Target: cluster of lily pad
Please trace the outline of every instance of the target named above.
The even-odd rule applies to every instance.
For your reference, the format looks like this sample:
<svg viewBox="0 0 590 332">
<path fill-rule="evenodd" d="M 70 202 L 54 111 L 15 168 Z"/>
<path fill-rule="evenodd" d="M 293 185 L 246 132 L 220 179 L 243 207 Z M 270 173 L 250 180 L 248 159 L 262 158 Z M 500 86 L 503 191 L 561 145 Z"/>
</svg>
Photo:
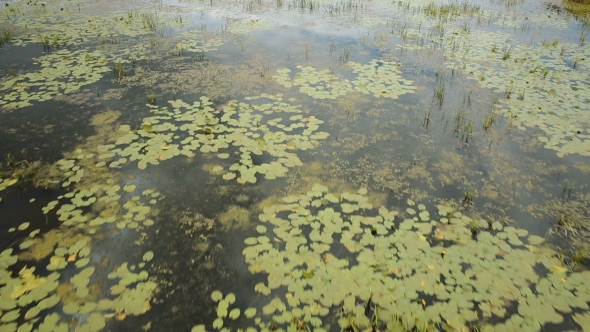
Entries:
<svg viewBox="0 0 590 332">
<path fill-rule="evenodd" d="M 239 308 L 234 308 L 230 310 L 229 306 L 235 303 L 236 297 L 234 293 L 229 293 L 223 297 L 223 293 L 218 290 L 214 290 L 211 295 L 211 298 L 213 301 L 218 303 L 216 311 L 217 317 L 212 324 L 214 329 L 222 329 L 224 325 L 224 320 L 227 318 L 234 320 L 238 319 L 242 315 L 247 318 L 253 318 L 256 314 L 258 310 L 254 307 L 250 307 L 246 309 L 242 312 Z M 199 324 L 191 329 L 191 332 L 205 332 L 207 327 L 203 324 Z M 252 329 L 246 329 L 246 331 L 250 332 Z"/>
<path fill-rule="evenodd" d="M 42 101 L 51 100 L 54 96 L 77 91 L 83 86 L 91 84 L 101 79 L 104 73 L 111 70 L 106 67 L 107 59 L 98 52 L 91 52 L 85 49 L 72 52 L 68 50 L 60 50 L 37 59 L 40 66 L 39 70 L 14 77 L 8 77 L 1 82 L 0 90 L 3 94 L 0 104 L 6 109 L 14 109 L 32 105 L 31 101 Z"/>
<path fill-rule="evenodd" d="M 478 81 L 481 86 L 492 89 L 505 95 L 496 108 L 496 112 L 508 116 L 523 129 L 527 127 L 540 129 L 543 134 L 538 137 L 539 141 L 545 143 L 545 148 L 555 150 L 560 157 L 571 154 L 590 156 L 590 130 L 586 124 L 590 122 L 590 88 L 582 83 L 588 75 L 588 67 L 583 63 L 590 55 L 590 48 L 566 42 L 549 42 L 538 45 L 530 45 L 513 41 L 508 34 L 484 32 L 479 31 L 463 35 L 464 40 L 457 43 L 458 48 L 446 67 L 461 70 L 470 78 Z"/>
<path fill-rule="evenodd" d="M 360 20 L 359 24 L 366 27 L 371 27 L 376 26 L 383 25 L 387 23 L 387 21 L 383 19 L 372 17 L 362 17 Z"/>
<path fill-rule="evenodd" d="M 99 81 L 106 72 L 114 71 L 117 78 L 125 77 L 130 67 L 128 63 L 134 66 L 141 61 L 148 61 L 151 50 L 146 44 L 137 44 L 111 53 L 108 57 L 97 51 L 91 51 L 84 49 L 73 51 L 66 49 L 61 49 L 35 59 L 36 63 L 40 66 L 38 70 L 12 77 L 5 77 L 0 83 L 0 91 L 5 91 L 0 100 L 0 106 L 7 110 L 11 110 L 32 105 L 33 100 L 40 102 L 50 100 L 59 95 L 67 94 L 78 91 L 83 87 Z M 183 42 L 176 44 L 176 52 L 198 52 L 203 53 L 214 49 L 223 43 L 219 37 L 206 40 L 198 33 L 188 31 L 182 34 Z M 110 69 L 109 63 L 113 65 Z"/>
<path fill-rule="evenodd" d="M 348 94 L 349 92 L 356 91 L 366 94 L 371 94 L 376 97 L 385 97 L 396 99 L 401 95 L 409 93 L 414 93 L 416 88 L 412 85 L 414 81 L 403 79 L 400 75 L 398 68 L 400 64 L 375 59 L 366 64 L 361 64 L 353 62 L 349 64 L 353 72 L 358 75 L 356 79 L 352 81 L 344 79 L 333 73 L 330 69 L 318 70 L 310 66 L 296 66 L 299 70 L 291 80 L 290 76 L 291 70 L 287 68 L 277 70 L 277 75 L 273 76 L 276 82 L 287 88 L 294 86 L 300 86 L 299 91 L 317 99 L 333 99 Z"/>
<path fill-rule="evenodd" d="M 300 108 L 283 102 L 281 96 L 263 95 L 249 98 L 248 103 L 231 101 L 218 111 L 211 107 L 212 103 L 205 96 L 190 104 L 180 100 L 169 101 L 173 109 L 149 105 L 155 115 L 144 119 L 140 129 L 133 130 L 127 125 L 120 127 L 124 134 L 112 144 L 98 146 L 100 153 L 98 166 L 120 167 L 128 162 L 137 162 L 138 169 L 145 169 L 149 164 L 156 165 L 165 160 L 182 155 L 194 158 L 195 152 L 208 153 L 217 153 L 218 159 L 231 161 L 229 166 L 216 166 L 211 171 L 215 174 L 222 174 L 225 180 L 237 179 L 238 183 L 255 183 L 257 173 L 268 179 L 285 176 L 288 168 L 301 165 L 301 161 L 292 150 L 305 150 L 314 148 L 320 140 L 329 136 L 326 132 L 317 132 L 322 121 L 312 116 L 304 117 Z M 258 100 L 266 100 L 270 102 L 263 103 Z M 219 152 L 228 148 L 228 152 Z"/>
<path fill-rule="evenodd" d="M 106 326 L 106 320 L 116 316 L 121 319 L 128 315 L 140 315 L 150 308 L 149 302 L 156 287 L 156 283 L 150 279 L 147 271 L 131 272 L 137 268 L 124 263 L 107 277 L 116 281 L 110 289 L 110 296 L 95 300 L 101 294 L 95 294 L 89 298 L 90 291 L 88 287 L 95 272 L 95 267 L 85 267 L 91 250 L 84 239 L 68 248 L 60 247 L 56 248 L 47 271 L 38 273 L 34 267 L 23 267 L 15 277 L 12 270 L 18 259 L 13 253 L 13 249 L 7 249 L 0 253 L 0 322 L 4 331 L 31 331 L 35 328 L 40 331 L 61 331 L 65 332 L 70 330 L 68 322 L 73 316 L 86 315 L 86 319 L 76 327 L 74 331 L 99 331 Z M 68 282 L 75 291 L 75 299 L 60 294 L 57 289 L 61 283 Z M 153 253 L 149 252 L 144 255 L 144 262 L 139 264 L 143 266 L 153 257 Z M 65 277 L 73 270 L 79 271 L 70 278 Z M 68 270 L 68 273 L 60 273 L 60 270 Z"/>
<path fill-rule="evenodd" d="M 14 178 L 8 178 L 2 179 L 4 178 L 0 177 L 0 191 L 2 191 L 18 182 L 18 179 Z M 0 199 L 1 201 L 1 197 Z"/>
<path fill-rule="evenodd" d="M 349 81 L 345 79 L 343 80 L 335 74 L 331 73 L 329 69 L 318 70 L 310 66 L 296 66 L 299 70 L 291 80 L 290 76 L 291 70 L 287 68 L 277 70 L 277 75 L 273 76 L 276 82 L 287 88 L 294 86 L 300 86 L 299 92 L 304 93 L 314 98 L 321 99 L 335 99 L 346 94 L 351 91 L 352 87 Z"/>
<path fill-rule="evenodd" d="M 502 27 L 516 29 L 525 27 L 527 23 L 530 29 L 545 30 L 548 28 L 560 30 L 564 30 L 568 28 L 568 21 L 563 19 L 560 15 L 552 14 L 554 15 L 536 15 L 526 12 L 516 11 L 509 13 L 485 9 L 481 12 L 480 16 L 493 23 Z"/>
<path fill-rule="evenodd" d="M 482 6 L 475 2 L 437 2 L 429 0 L 421 0 L 413 1 L 401 1 L 393 3 L 404 11 L 404 20 L 415 23 L 420 22 L 427 25 L 432 22 L 443 21 L 451 24 L 476 19 L 480 22 L 485 22 L 490 25 L 496 25 L 501 27 L 514 29 L 521 28 L 525 23 L 531 26 L 531 29 L 535 29 L 539 30 L 549 28 L 563 30 L 568 28 L 568 22 L 562 18 L 559 14 L 553 13 L 550 15 L 537 15 L 528 11 L 514 10 L 506 11 L 504 6 L 498 2 L 498 8 L 492 8 L 488 5 Z M 425 21 L 424 17 L 431 18 Z M 517 6 L 517 1 L 512 4 Z"/>
<path fill-rule="evenodd" d="M 386 97 L 396 99 L 401 95 L 415 92 L 416 88 L 411 80 L 403 79 L 400 75 L 398 68 L 401 64 L 400 63 L 384 61 L 374 59 L 366 64 L 351 62 L 349 64 L 354 73 L 358 74 L 357 79 L 351 82 L 355 86 L 355 90 L 365 94 L 372 94 L 376 97 Z"/>
<path fill-rule="evenodd" d="M 16 245 L 23 259 L 33 258 L 46 265 L 44 269 L 26 266 L 19 271 L 15 268 L 18 258 L 13 247 L 0 253 L 0 321 L 4 331 L 67 331 L 71 329 L 68 323 L 73 317 L 83 317 L 74 331 L 98 331 L 103 329 L 110 318 L 121 320 L 130 315 L 141 315 L 151 308 L 150 302 L 158 285 L 143 268 L 155 255 L 150 250 L 144 254 L 140 263 L 136 264 L 123 263 L 107 275 L 111 287 L 105 297 L 94 285 L 100 274 L 105 272 L 99 263 L 103 258 L 92 254 L 91 237 L 84 234 L 94 234 L 105 224 L 111 224 L 117 228 L 139 229 L 153 225 L 153 208 L 161 197 L 157 191 L 148 189 L 136 194 L 137 186 L 133 183 L 120 185 L 116 176 L 105 167 L 100 167 L 99 151 L 94 143 L 83 145 L 52 166 L 50 174 L 61 177 L 62 186 L 67 191 L 41 209 L 45 215 L 54 212 L 61 223 L 56 232 L 62 227 L 69 230 L 66 236 L 55 245 L 53 233 L 41 234 L 39 229 L 33 230 Z M 93 121 L 99 125 L 103 120 L 108 127 L 113 115 L 98 115 Z M 26 222 L 8 231 L 21 233 L 27 230 L 31 223 Z M 109 133 L 107 137 L 99 137 L 107 140 L 117 138 L 117 133 Z M 47 252 L 47 245 L 52 245 Z"/>
<path fill-rule="evenodd" d="M 238 34 L 247 34 L 253 31 L 262 30 L 269 30 L 273 28 L 273 25 L 269 22 L 261 20 L 255 19 L 249 20 L 237 20 L 232 22 L 228 24 L 227 28 L 227 32 Z"/>
<path fill-rule="evenodd" d="M 152 189 L 147 189 L 128 198 L 124 204 L 119 203 L 124 195 L 132 195 L 136 189 L 136 185 L 132 184 L 121 186 L 112 179 L 107 179 L 102 183 L 91 183 L 80 188 L 75 188 L 63 195 L 58 196 L 56 200 L 49 202 L 42 210 L 45 215 L 58 207 L 56 214 L 59 220 L 66 226 L 77 226 L 83 228 L 87 228 L 90 233 L 96 232 L 96 228 L 104 224 L 112 224 L 121 229 L 127 228 L 134 229 L 151 226 L 155 222 L 149 218 L 153 207 L 161 197 L 159 192 Z M 61 186 L 68 187 L 72 184 L 80 182 L 88 168 L 88 172 L 92 172 L 101 167 L 105 166 L 104 162 L 100 161 L 100 155 L 96 153 L 88 153 L 82 150 L 78 150 L 78 155 L 71 159 L 62 159 L 55 164 L 63 172 L 64 180 Z M 96 162 L 91 167 L 78 165 L 84 160 Z"/>
<path fill-rule="evenodd" d="M 13 254 L 14 249 L 10 248 L 0 254 L 0 321 L 6 331 L 31 331 L 36 325 L 39 330 L 56 331 L 68 331 L 67 316 L 87 315 L 86 319 L 74 330 L 79 331 L 99 331 L 104 327 L 108 318 L 124 319 L 128 315 L 139 315 L 150 309 L 150 302 L 157 285 L 149 276 L 147 271 L 134 271 L 143 268 L 154 256 L 153 252 L 144 253 L 143 261 L 136 265 L 124 263 L 107 277 L 116 281 L 110 289 L 110 297 L 94 300 L 101 294 L 93 294 L 90 285 L 92 279 L 96 274 L 96 258 L 91 255 L 90 237 L 81 236 L 80 240 L 68 246 L 57 246 L 49 256 L 46 268 L 40 274 L 35 272 L 35 267 L 25 267 L 19 272 L 17 277 L 13 277 L 13 266 L 17 261 L 17 256 Z M 65 227 L 75 227 L 93 235 L 103 223 L 113 223 L 118 228 L 136 228 L 153 225 L 153 221 L 148 218 L 151 207 L 141 203 L 141 198 L 148 197 L 150 205 L 156 205 L 159 194 L 153 190 L 144 190 L 141 196 L 132 196 L 121 208 L 118 203 L 124 193 L 131 194 L 135 189 L 135 185 L 118 186 L 112 184 L 114 179 L 107 179 L 104 184 L 91 183 L 90 188 L 85 189 L 88 183 L 80 182 L 93 171 L 76 164 L 82 161 L 93 158 L 94 154 L 78 149 L 75 159 L 63 159 L 56 164 L 65 177 L 64 183 L 66 188 L 76 183 L 78 187 L 48 203 L 42 210 L 46 214 L 58 207 L 57 216 Z M 19 245 L 20 252 L 34 250 L 37 246 L 44 246 L 45 237 L 38 229 L 31 232 Z M 73 299 L 56 291 L 59 285 L 71 287 L 75 295 Z M 25 231 L 31 223 L 25 222 L 18 227 L 18 231 Z M 61 314 L 53 309 L 62 302 Z M 72 270 L 78 271 L 67 280 L 65 275 L 72 275 Z M 67 274 L 60 273 L 67 270 Z"/>
<path fill-rule="evenodd" d="M 54 212 L 65 227 L 71 227 L 93 235 L 103 224 L 112 224 L 121 229 L 126 228 L 135 229 L 152 225 L 153 221 L 148 217 L 161 195 L 150 188 L 134 195 L 137 188 L 135 184 L 120 185 L 107 168 L 119 168 L 129 161 L 138 160 L 140 165 L 152 160 L 128 152 L 136 150 L 151 156 L 153 151 L 159 152 L 156 160 L 167 159 L 179 154 L 192 155 L 194 150 L 213 152 L 234 145 L 238 151 L 217 154 L 221 160 L 237 157 L 229 169 L 235 171 L 225 173 L 224 178 L 229 179 L 240 173 L 239 182 L 255 182 L 257 172 L 268 178 L 283 177 L 288 167 L 302 164 L 297 156 L 288 150 L 313 148 L 319 139 L 327 137 L 326 133 L 317 132 L 321 121 L 311 117 L 304 118 L 302 109 L 283 102 L 281 96 L 264 95 L 247 99 L 254 101 L 262 99 L 269 102 L 238 103 L 230 102 L 219 112 L 210 107 L 211 103 L 204 97 L 190 105 L 179 100 L 171 101 L 174 110 L 154 107 L 154 116 L 145 119 L 139 131 L 131 131 L 129 126 L 122 126 L 121 131 L 109 134 L 107 141 L 114 141 L 113 145 L 90 145 L 79 148 L 54 165 L 54 171 L 62 177 L 62 186 L 69 190 L 42 208 L 44 214 Z M 69 329 L 65 321 L 71 315 L 86 315 L 86 320 L 77 327 L 75 331 L 98 331 L 105 327 L 107 317 L 122 319 L 127 315 L 139 315 L 150 309 L 150 298 L 157 287 L 145 271 L 133 271 L 142 268 L 154 255 L 151 251 L 144 255 L 143 262 L 134 267 L 125 262 L 107 277 L 118 281 L 109 288 L 112 297 L 95 301 L 90 284 L 95 272 L 88 236 L 66 247 L 58 246 L 48 258 L 45 272 L 35 275 L 35 268 L 25 268 L 13 279 L 11 267 L 18 261 L 11 248 L 0 254 L 0 300 L 2 304 L 0 320 L 9 331 L 27 331 L 35 328 L 60 331 Z M 44 242 L 36 229 L 18 245 L 21 251 L 33 250 Z M 70 285 L 75 295 L 75 300 L 61 298 L 55 289 L 65 282 Z M 272 161 L 255 165 L 251 154 L 272 157 Z M 79 270 L 68 280 L 61 280 L 61 270 Z M 55 307 L 62 302 L 61 313 L 44 311 Z M 173 148 L 169 138 L 182 141 L 178 147 Z M 23 223 L 17 229 L 22 232 L 28 228 L 29 223 Z M 1 181 L 4 186 L 12 185 L 13 180 Z M 162 159 L 163 152 L 173 151 Z M 235 310 L 230 313 L 230 317 L 236 316 Z M 128 196 L 124 204 L 118 202 Z"/>
<path fill-rule="evenodd" d="M 581 33 L 581 43 L 545 40 L 533 43 L 503 32 L 471 31 L 465 21 L 460 28 L 457 22 L 441 22 L 437 20 L 425 20 L 420 11 L 403 9 L 405 13 L 414 13 L 406 16 L 404 20 L 410 22 L 400 29 L 404 43 L 395 46 L 404 50 L 420 50 L 435 47 L 443 50 L 446 68 L 463 71 L 470 78 L 478 81 L 481 86 L 503 93 L 506 97 L 495 108 L 496 112 L 507 116 L 522 129 L 528 127 L 542 130 L 537 139 L 544 144 L 545 148 L 555 150 L 559 157 L 573 154 L 590 155 L 590 132 L 584 124 L 590 121 L 588 108 L 590 91 L 586 85 L 580 84 L 588 74 L 587 60 L 590 55 L 590 47 L 582 40 L 586 37 Z M 530 30 L 543 31 L 547 34 L 568 28 L 569 22 L 556 14 L 546 15 L 536 15 L 516 11 L 509 13 L 485 9 L 476 14 L 479 22 L 526 31 Z M 417 9 L 423 8 L 424 4 L 419 2 L 411 2 L 399 6 Z M 442 30 L 442 36 L 432 32 L 437 29 Z"/>
<path fill-rule="evenodd" d="M 153 11 L 131 11 L 119 14 L 105 14 L 85 13 L 81 10 L 86 8 L 86 3 L 80 1 L 60 2 L 43 2 L 32 1 L 28 2 L 14 2 L 0 8 L 0 23 L 8 23 L 15 32 L 15 34 L 11 41 L 14 45 L 22 46 L 34 43 L 41 43 L 47 48 L 56 48 L 71 45 L 80 45 L 91 41 L 115 44 L 120 42 L 124 38 L 154 33 L 158 28 L 171 27 L 180 28 L 182 23 L 176 17 Z"/>
<path fill-rule="evenodd" d="M 85 315 L 85 319 L 74 331 L 98 331 L 106 327 L 106 320 L 113 317 L 123 319 L 128 315 L 140 315 L 150 309 L 150 302 L 157 287 L 146 271 L 140 271 L 154 256 L 153 252 L 146 252 L 138 265 L 124 263 L 107 276 L 114 281 L 108 296 L 102 296 L 91 289 L 92 280 L 100 271 L 96 263 L 101 259 L 91 254 L 90 238 L 82 235 L 70 245 L 59 245 L 49 253 L 46 268 L 37 274 L 35 267 L 25 267 L 14 277 L 14 266 L 18 259 L 11 247 L 0 254 L 0 321 L 5 331 L 30 331 L 34 328 L 44 331 L 69 331 L 68 321 L 72 316 Z M 56 168 L 64 178 L 62 185 L 70 190 L 42 208 L 44 215 L 59 207 L 56 214 L 64 227 L 72 227 L 92 235 L 103 223 L 113 223 L 118 228 L 137 228 L 154 224 L 149 217 L 151 207 L 157 203 L 159 193 L 153 190 L 144 190 L 141 195 L 133 196 L 121 206 L 119 202 L 123 195 L 132 195 L 136 188 L 133 183 L 122 187 L 115 184 L 112 176 L 97 182 L 87 181 L 84 177 L 93 177 L 100 168 L 87 166 L 98 154 L 79 149 L 70 155 L 70 159 L 62 159 L 55 164 Z M 19 248 L 21 252 L 35 251 L 37 246 L 45 247 L 46 236 L 36 229 L 20 242 Z M 71 287 L 73 298 L 65 293 L 57 291 L 58 287 Z M 27 222 L 10 231 L 25 231 L 31 224 Z M 141 200 L 149 200 L 149 205 L 143 204 Z"/>
<path fill-rule="evenodd" d="M 186 52 L 198 53 L 202 53 L 213 50 L 217 50 L 215 48 L 223 44 L 222 40 L 218 37 L 205 40 L 201 40 L 203 37 L 199 31 L 186 31 L 181 34 L 183 39 L 187 39 L 184 42 L 178 43 L 175 47 L 175 51 L 179 53 Z"/>
<path fill-rule="evenodd" d="M 558 258 L 556 252 L 543 244 L 544 238 L 498 222 L 472 218 L 458 211 L 450 204 L 436 205 L 438 217 L 434 218 L 425 205 L 408 200 L 404 211 L 372 206 L 363 187 L 356 193 L 331 194 L 327 187 L 317 184 L 307 193 L 283 197 L 283 203 L 265 208 L 259 218 L 264 223 L 256 227 L 258 236 L 245 239 L 244 256 L 251 272 L 267 274 L 267 281 L 256 285 L 254 289 L 268 299 L 255 323 L 262 329 L 272 326 L 302 326 L 306 329 L 328 330 L 334 315 L 341 329 L 363 330 L 367 328 L 396 331 L 442 328 L 446 330 L 466 330 L 468 325 L 476 325 L 481 331 L 512 330 L 541 331 L 545 324 L 562 324 L 565 315 L 577 312 L 576 321 L 581 322 L 590 309 L 590 291 L 586 285 L 590 272 L 570 272 Z M 214 328 L 219 329 L 223 325 L 219 321 Z"/>
</svg>

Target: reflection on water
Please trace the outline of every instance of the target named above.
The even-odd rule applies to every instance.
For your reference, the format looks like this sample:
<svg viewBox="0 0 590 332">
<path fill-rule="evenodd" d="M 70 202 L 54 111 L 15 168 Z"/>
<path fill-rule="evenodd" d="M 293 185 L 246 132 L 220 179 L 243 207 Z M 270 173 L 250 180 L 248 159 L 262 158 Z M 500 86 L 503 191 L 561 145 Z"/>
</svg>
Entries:
<svg viewBox="0 0 590 332">
<path fill-rule="evenodd" d="M 584 5 L 562 2 L 495 0 L 479 2 L 461 1 L 197 0 L 99 2 L 51 1 L 4 1 L 0 10 L 0 149 L 2 168 L 0 175 L 0 331 L 193 330 L 391 331 L 578 330 L 590 327 L 588 275 L 589 197 L 590 111 L 588 77 L 590 17 Z"/>
</svg>

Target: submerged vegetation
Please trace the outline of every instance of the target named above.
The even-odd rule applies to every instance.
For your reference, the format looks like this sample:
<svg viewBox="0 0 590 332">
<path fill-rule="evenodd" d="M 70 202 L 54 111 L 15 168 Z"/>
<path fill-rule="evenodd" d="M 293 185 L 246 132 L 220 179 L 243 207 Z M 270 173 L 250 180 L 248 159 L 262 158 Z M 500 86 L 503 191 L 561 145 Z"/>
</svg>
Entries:
<svg viewBox="0 0 590 332">
<path fill-rule="evenodd" d="M 504 331 L 583 330 L 590 326 L 590 195 L 587 181 L 590 165 L 589 17 L 582 4 L 546 4 L 536 0 L 372 1 L 339 0 L 165 1 L 32 1 L 11 1 L 0 7 L 0 162 L 0 239 L 0 331 L 90 331 L 135 329 L 193 331 Z"/>
</svg>

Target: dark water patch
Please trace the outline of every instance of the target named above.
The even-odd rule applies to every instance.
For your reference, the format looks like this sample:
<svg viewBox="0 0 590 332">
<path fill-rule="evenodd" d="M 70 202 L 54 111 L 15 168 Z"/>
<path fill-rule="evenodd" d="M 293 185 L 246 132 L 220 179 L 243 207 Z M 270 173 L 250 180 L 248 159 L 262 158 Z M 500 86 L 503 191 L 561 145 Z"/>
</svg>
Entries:
<svg viewBox="0 0 590 332">
<path fill-rule="evenodd" d="M 26 240 L 31 232 L 38 230 L 37 234 L 43 234 L 52 229 L 59 227 L 60 223 L 54 213 L 42 214 L 42 208 L 65 192 L 60 189 L 54 190 L 39 188 L 20 188 L 16 185 L 2 192 L 2 199 L 0 202 L 0 212 L 3 216 L 3 220 L 0 230 L 0 243 L 3 243 L 3 250 L 24 239 Z M 25 229 L 19 230 L 19 226 L 26 224 L 28 225 Z M 9 232 L 10 228 L 15 230 Z"/>
</svg>

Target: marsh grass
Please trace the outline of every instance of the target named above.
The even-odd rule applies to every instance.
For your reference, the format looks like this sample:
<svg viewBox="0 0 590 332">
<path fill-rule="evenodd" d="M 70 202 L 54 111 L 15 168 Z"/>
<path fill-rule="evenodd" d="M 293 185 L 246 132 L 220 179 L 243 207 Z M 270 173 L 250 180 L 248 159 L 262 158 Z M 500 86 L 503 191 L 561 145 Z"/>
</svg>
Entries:
<svg viewBox="0 0 590 332">
<path fill-rule="evenodd" d="M 7 26 L 2 28 L 2 32 L 0 34 L 0 48 L 2 48 L 4 44 L 5 44 L 11 41 L 14 37 L 14 32 L 10 26 Z"/>
<path fill-rule="evenodd" d="M 435 102 L 439 105 L 439 108 L 441 108 L 443 104 L 445 96 L 445 85 L 444 83 L 442 84 L 438 84 L 434 89 L 434 93 L 433 98 Z"/>
<path fill-rule="evenodd" d="M 512 94 L 514 89 L 512 85 L 511 85 L 507 87 L 504 95 L 505 99 L 511 99 Z"/>
<path fill-rule="evenodd" d="M 511 56 L 511 47 L 508 47 L 504 49 L 503 52 L 502 56 L 502 60 L 508 60 Z"/>
<path fill-rule="evenodd" d="M 461 109 L 456 113 L 454 120 L 453 130 L 456 134 L 461 132 L 461 130 L 464 126 L 465 118 L 465 110 Z"/>
<path fill-rule="evenodd" d="M 572 265 L 575 267 L 583 264 L 590 258 L 590 254 L 587 250 L 577 248 L 579 249 L 575 249 L 572 255 Z"/>
<path fill-rule="evenodd" d="M 430 40 L 440 40 L 444 38 L 446 28 L 447 24 L 444 20 L 439 20 L 436 25 L 431 28 L 429 32 L 428 37 Z M 405 37 L 404 38 L 402 34 L 402 39 L 407 40 L 407 36 Z M 404 31 L 406 31 L 405 28 Z"/>
<path fill-rule="evenodd" d="M 144 28 L 148 29 L 153 30 L 155 31 L 158 26 L 158 16 L 157 12 L 153 12 L 149 13 L 140 13 L 140 17 Z"/>
<path fill-rule="evenodd" d="M 489 111 L 491 112 L 485 117 L 483 124 L 483 128 L 487 131 L 490 130 L 493 125 L 494 125 L 496 119 L 496 115 L 493 111 Z"/>
<path fill-rule="evenodd" d="M 465 210 L 473 205 L 473 199 L 474 195 L 473 191 L 469 190 L 467 190 L 464 194 L 462 199 L 461 200 L 461 205 L 462 205 Z M 477 224 L 475 220 L 471 222 L 473 226 L 473 223 Z M 479 229 L 479 228 L 480 227 L 476 228 Z"/>
<path fill-rule="evenodd" d="M 505 6 L 506 8 L 510 8 L 515 6 L 523 4 L 525 0 L 491 0 L 491 3 Z"/>
<path fill-rule="evenodd" d="M 434 92 L 432 100 L 434 104 L 435 102 L 441 109 L 444 102 L 445 97 L 446 93 L 446 71 L 444 69 L 440 69 L 435 72 L 436 79 L 436 84 L 434 88 Z"/>
<path fill-rule="evenodd" d="M 476 239 L 479 231 L 480 227 L 477 221 L 476 220 L 472 220 L 469 225 L 469 228 L 471 233 L 472 239 Z"/>
<path fill-rule="evenodd" d="M 203 62 L 207 60 L 206 53 L 204 50 L 201 50 L 195 55 L 194 60 L 197 62 Z"/>
<path fill-rule="evenodd" d="M 590 202 L 590 194 L 578 193 L 572 193 L 572 186 L 566 182 L 561 194 L 561 199 L 554 199 L 547 201 L 542 209 L 552 222 L 554 226 L 549 231 L 549 235 L 558 235 L 567 237 L 568 243 L 571 244 L 570 248 L 560 253 L 562 259 L 571 269 L 581 264 L 587 265 L 590 258 L 590 246 L 588 240 L 590 237 L 590 213 L 588 209 Z"/>
<path fill-rule="evenodd" d="M 153 92 L 149 92 L 146 96 L 149 104 L 154 105 L 156 105 L 157 98 L 155 93 Z"/>
<path fill-rule="evenodd" d="M 335 16 L 348 12 L 355 12 L 364 8 L 363 2 L 352 0 L 342 0 L 336 3 L 324 4 L 322 7 L 326 15 Z M 353 22 L 356 22 L 356 15 L 353 15 Z"/>
<path fill-rule="evenodd" d="M 127 76 L 127 71 L 124 65 L 120 62 L 116 62 L 113 67 L 113 71 L 115 75 L 118 79 L 120 79 L 126 76 Z"/>
<path fill-rule="evenodd" d="M 585 5 L 590 5 L 590 0 L 567 0 L 567 2 L 571 2 Z"/>
<path fill-rule="evenodd" d="M 50 40 L 48 36 L 43 36 L 41 40 L 44 49 L 42 50 L 45 52 L 50 52 L 51 50 L 51 44 Z"/>
<path fill-rule="evenodd" d="M 310 14 L 316 11 L 320 8 L 320 4 L 319 1 L 309 0 L 294 0 L 288 5 L 289 10 L 293 9 L 298 10 L 302 12 L 308 11 Z"/>
<path fill-rule="evenodd" d="M 426 114 L 425 112 L 424 118 L 422 122 L 422 126 L 428 129 L 429 126 L 431 121 L 432 108 L 429 108 L 428 112 Z"/>
<path fill-rule="evenodd" d="M 578 63 L 581 59 L 579 58 L 577 59 L 573 62 L 572 69 L 575 69 Z"/>
<path fill-rule="evenodd" d="M 260 77 L 264 78 L 268 72 L 269 70 L 269 65 L 265 65 L 260 65 L 259 68 L 258 67 Z"/>
<path fill-rule="evenodd" d="M 350 57 L 350 51 L 346 46 L 342 51 L 340 58 L 340 61 L 343 63 L 349 62 L 348 61 Z"/>
<path fill-rule="evenodd" d="M 328 48 L 328 52 L 329 56 L 332 56 L 334 51 L 336 48 L 336 42 L 333 40 L 332 40 Z"/>
<path fill-rule="evenodd" d="M 463 129 L 462 140 L 463 138 L 465 139 L 465 143 L 468 143 L 471 136 L 472 136 L 473 130 L 473 120 L 468 120 Z"/>
<path fill-rule="evenodd" d="M 19 161 L 14 158 L 11 154 L 7 154 L 4 163 L 0 163 L 0 177 L 16 179 L 17 183 L 20 187 L 27 186 L 47 186 L 43 183 L 38 183 L 36 179 L 41 166 L 41 161 L 31 161 L 25 158 L 25 159 Z"/>
<path fill-rule="evenodd" d="M 448 3 L 441 3 L 431 2 L 423 7 L 422 6 L 422 11 L 424 15 L 431 17 L 436 18 L 447 21 L 462 16 L 468 16 L 472 17 L 480 14 L 482 10 L 480 6 L 473 4 L 469 1 L 452 1 Z"/>
</svg>

